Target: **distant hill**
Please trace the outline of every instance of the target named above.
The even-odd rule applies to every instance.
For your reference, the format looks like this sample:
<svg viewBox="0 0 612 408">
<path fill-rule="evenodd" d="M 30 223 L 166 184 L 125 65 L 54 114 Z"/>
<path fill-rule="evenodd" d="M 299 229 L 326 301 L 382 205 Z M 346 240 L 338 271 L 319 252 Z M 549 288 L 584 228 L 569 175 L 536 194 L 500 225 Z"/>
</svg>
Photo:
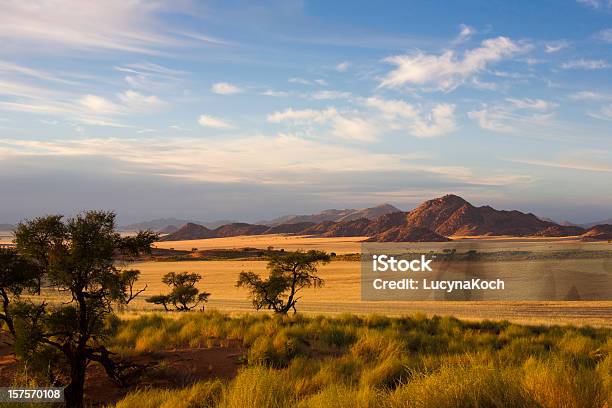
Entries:
<svg viewBox="0 0 612 408">
<path fill-rule="evenodd" d="M 0 231 L 12 231 L 15 227 L 14 225 L 10 224 L 0 224 Z"/>
<path fill-rule="evenodd" d="M 546 228 L 533 234 L 534 236 L 551 237 L 576 236 L 581 235 L 587 230 L 578 226 L 554 225 Z"/>
<path fill-rule="evenodd" d="M 370 237 L 367 241 L 392 242 L 403 242 L 448 241 L 448 237 L 459 236 L 495 235 L 556 237 L 569 236 L 581 236 L 592 239 L 608 239 L 599 237 L 607 236 L 606 227 L 600 225 L 598 230 L 588 231 L 576 226 L 565 226 L 539 218 L 533 214 L 512 210 L 498 210 L 488 206 L 476 207 L 457 195 L 446 195 L 441 197 L 426 201 L 411 211 L 403 212 L 388 204 L 360 210 L 327 210 L 315 215 L 284 217 L 285 222 L 271 226 L 261 224 L 231 223 L 212 229 L 195 223 L 189 223 L 162 238 L 166 241 L 238 236 L 245 235 L 279 234 L 313 235 L 327 237 L 340 237 L 359 236 Z"/>
<path fill-rule="evenodd" d="M 612 224 L 603 224 L 601 225 L 597 225 L 591 228 L 582 235 L 583 239 L 590 240 L 612 240 Z"/>
<path fill-rule="evenodd" d="M 233 220 L 221 220 L 209 222 L 203 222 L 199 221 L 175 218 L 171 217 L 172 218 L 162 218 L 136 223 L 125 225 L 120 227 L 120 230 L 127 231 L 152 230 L 156 232 L 160 232 L 170 226 L 175 226 L 177 229 L 186 224 L 191 223 L 201 225 L 211 229 L 217 228 L 217 227 L 234 222 Z"/>
<path fill-rule="evenodd" d="M 245 235 L 260 235 L 266 232 L 270 227 L 264 225 L 260 225 L 243 223 L 233 223 L 220 226 L 214 229 L 210 229 L 204 226 L 193 223 L 187 223 L 176 231 L 160 238 L 161 241 L 167 241 L 188 240 L 212 238 L 218 238 Z"/>
<path fill-rule="evenodd" d="M 157 231 L 158 233 L 163 234 L 168 234 L 176 232 L 176 231 L 180 228 L 175 225 L 169 225 Z"/>
<path fill-rule="evenodd" d="M 209 238 L 213 238 L 215 237 L 212 230 L 204 226 L 194 223 L 189 222 L 184 225 L 180 228 L 174 232 L 164 236 L 159 239 L 162 241 L 168 241 L 189 240 Z"/>
<path fill-rule="evenodd" d="M 583 224 L 581 224 L 581 226 L 588 229 L 599 225 L 603 225 L 610 224 L 612 225 L 612 218 L 609 218 L 609 219 Z"/>
<path fill-rule="evenodd" d="M 345 209 L 341 210 L 333 209 L 325 210 L 319 213 L 308 215 L 290 215 L 284 216 L 268 221 L 259 221 L 258 224 L 273 226 L 284 224 L 294 224 L 308 222 L 317 224 L 326 221 L 338 222 L 355 220 L 360 218 L 364 218 L 372 220 L 384 214 L 401 211 L 390 204 L 382 204 L 374 207 L 359 209 Z"/>
</svg>

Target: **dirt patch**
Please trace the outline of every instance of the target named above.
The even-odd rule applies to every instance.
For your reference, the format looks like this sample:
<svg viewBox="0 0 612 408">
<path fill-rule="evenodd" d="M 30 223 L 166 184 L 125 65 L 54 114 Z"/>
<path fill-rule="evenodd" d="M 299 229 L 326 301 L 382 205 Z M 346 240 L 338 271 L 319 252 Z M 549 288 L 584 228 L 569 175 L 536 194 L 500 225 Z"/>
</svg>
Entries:
<svg viewBox="0 0 612 408">
<path fill-rule="evenodd" d="M 139 354 L 131 359 L 134 363 L 148 366 L 142 376 L 136 383 L 126 387 L 120 387 L 108 378 L 100 365 L 92 363 L 87 370 L 85 399 L 90 406 L 104 406 L 118 401 L 129 392 L 141 388 L 180 388 L 195 382 L 215 378 L 229 379 L 235 376 L 241 364 L 241 359 L 243 352 L 238 342 L 225 347 L 200 348 L 194 349 L 186 348 Z M 19 372 L 20 366 L 12 354 L 8 346 L 0 344 L 0 384 L 5 385 L 12 384 L 14 376 Z"/>
</svg>

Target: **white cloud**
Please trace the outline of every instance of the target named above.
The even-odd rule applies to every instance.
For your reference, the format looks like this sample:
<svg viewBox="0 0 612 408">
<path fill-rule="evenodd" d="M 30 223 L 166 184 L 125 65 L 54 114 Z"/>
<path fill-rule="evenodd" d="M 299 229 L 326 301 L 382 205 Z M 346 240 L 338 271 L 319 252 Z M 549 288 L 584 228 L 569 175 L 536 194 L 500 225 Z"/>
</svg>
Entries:
<svg viewBox="0 0 612 408">
<path fill-rule="evenodd" d="M 608 28 L 610 29 L 606 29 L 599 32 L 596 37 L 600 40 L 604 41 L 605 42 L 612 43 L 612 28 Z"/>
<path fill-rule="evenodd" d="M 463 83 L 468 78 L 484 70 L 488 65 L 525 51 L 527 47 L 504 37 L 483 40 L 480 47 L 465 51 L 462 56 L 458 56 L 454 51 L 450 50 L 440 55 L 426 54 L 419 51 L 411 54 L 391 56 L 384 60 L 390 63 L 396 65 L 396 69 L 387 74 L 381 81 L 380 86 L 392 88 L 409 85 L 429 86 L 436 90 L 446 91 L 451 90 Z"/>
<path fill-rule="evenodd" d="M 28 76 L 34 78 L 47 81 L 56 82 L 67 84 L 75 84 L 74 81 L 67 80 L 58 76 L 45 71 L 28 67 L 10 62 L 0 60 L 0 72 L 9 73 Z"/>
<path fill-rule="evenodd" d="M 609 63 L 601 59 L 597 60 L 589 59 L 575 59 L 561 64 L 561 68 L 566 69 L 574 69 L 597 70 L 604 69 L 610 67 Z"/>
<path fill-rule="evenodd" d="M 470 39 L 476 32 L 476 30 L 472 27 L 461 23 L 460 27 L 460 31 L 456 38 L 452 42 L 454 45 L 462 43 Z"/>
<path fill-rule="evenodd" d="M 272 123 L 276 123 L 287 122 L 293 125 L 303 126 L 306 125 L 329 126 L 331 135 L 340 138 L 364 142 L 371 142 L 376 140 L 379 134 L 378 129 L 368 121 L 355 115 L 349 115 L 338 112 L 333 106 L 324 110 L 316 110 L 312 109 L 296 110 L 289 108 L 284 111 L 279 111 L 268 115 L 267 120 Z"/>
<path fill-rule="evenodd" d="M 325 110 L 314 110 L 312 109 L 296 110 L 288 108 L 283 111 L 278 111 L 268 115 L 267 120 L 272 123 L 291 122 L 297 124 L 303 124 L 313 122 L 318 123 L 322 123 L 326 121 L 330 118 L 337 115 L 338 113 L 335 108 L 329 108 Z"/>
<path fill-rule="evenodd" d="M 491 105 L 484 104 L 482 109 L 468 112 L 468 117 L 477 122 L 480 127 L 486 130 L 505 133 L 513 133 L 522 131 L 526 131 L 535 127 L 550 126 L 554 114 L 553 110 L 558 107 L 557 103 L 543 100 L 526 98 L 522 99 L 506 98 L 506 103 L 502 103 Z"/>
<path fill-rule="evenodd" d="M 347 92 L 331 90 L 322 90 L 316 92 L 311 95 L 311 98 L 317 100 L 322 100 L 343 99 L 347 99 L 351 97 L 351 93 Z"/>
<path fill-rule="evenodd" d="M 154 110 L 164 106 L 164 102 L 154 95 L 144 95 L 136 91 L 132 90 L 128 90 L 118 95 L 118 97 L 122 102 L 125 106 L 132 110 L 137 111 L 143 111 Z"/>
<path fill-rule="evenodd" d="M 591 91 L 580 91 L 569 95 L 569 98 L 575 100 L 589 100 L 593 101 L 608 100 L 612 100 L 612 95 L 605 94 L 597 92 Z"/>
<path fill-rule="evenodd" d="M 206 115 L 201 115 L 198 119 L 199 124 L 204 127 L 210 127 L 220 129 L 227 129 L 232 128 L 231 124 L 221 119 L 212 116 Z"/>
<path fill-rule="evenodd" d="M 212 85 L 211 90 L 213 92 L 217 94 L 224 95 L 232 95 L 237 94 L 243 92 L 242 88 L 239 87 L 233 84 L 225 82 L 220 82 Z"/>
<path fill-rule="evenodd" d="M 566 48 L 571 44 L 565 40 L 559 40 L 561 41 L 557 41 L 545 44 L 545 52 L 548 53 L 555 53 L 560 51 Z"/>
<path fill-rule="evenodd" d="M 365 105 L 370 107 L 375 108 L 381 112 L 391 128 L 406 128 L 411 135 L 418 137 L 425 138 L 434 137 L 454 132 L 457 128 L 454 115 L 455 106 L 450 104 L 437 104 L 428 112 L 407 103 L 401 100 L 389 100 L 376 97 L 370 97 L 365 100 Z M 400 123 L 394 121 L 399 118 L 407 120 Z"/>
<path fill-rule="evenodd" d="M 564 169 L 594 172 L 612 173 L 612 166 L 606 165 L 600 165 L 592 163 L 561 161 L 542 160 L 538 160 L 515 158 L 500 158 L 503 160 L 515 163 L 531 165 Z"/>
<path fill-rule="evenodd" d="M 454 117 L 455 106 L 450 104 L 439 104 L 434 106 L 430 113 L 425 117 L 420 116 L 416 118 L 414 123 L 412 126 L 412 134 L 418 137 L 428 138 L 429 137 L 434 137 L 453 132 L 457 129 Z"/>
<path fill-rule="evenodd" d="M 410 118 L 415 118 L 418 114 L 417 110 L 411 105 L 402 100 L 389 100 L 376 97 L 370 97 L 365 100 L 365 105 L 371 107 L 375 108 L 382 112 L 385 117 L 390 120 L 397 117 Z"/>
<path fill-rule="evenodd" d="M 372 142 L 376 140 L 379 132 L 377 128 L 364 119 L 357 117 L 345 117 L 341 115 L 338 115 L 333 118 L 331 126 L 331 132 L 334 136 L 345 139 L 366 142 Z"/>
<path fill-rule="evenodd" d="M 288 82 L 297 84 L 306 85 L 315 85 L 326 86 L 327 82 L 323 79 L 318 79 L 310 80 L 298 77 L 293 77 L 288 79 Z"/>
<path fill-rule="evenodd" d="M 514 131 L 514 128 L 504 123 L 505 117 L 504 112 L 494 109 L 485 108 L 481 110 L 473 111 L 468 112 L 468 117 L 473 120 L 477 121 L 478 125 L 482 128 L 488 130 L 496 132 L 510 132 Z"/>
<path fill-rule="evenodd" d="M 288 79 L 288 82 L 293 83 L 295 83 L 305 85 L 312 85 L 312 82 L 308 80 L 301 78 L 297 77 L 293 77 Z"/>
<path fill-rule="evenodd" d="M 273 97 L 287 97 L 291 95 L 291 93 L 290 92 L 282 91 L 278 91 L 270 89 L 268 89 L 261 93 L 261 95 Z"/>
<path fill-rule="evenodd" d="M 116 114 L 121 112 L 120 107 L 116 104 L 103 97 L 97 95 L 93 95 L 89 94 L 91 95 L 86 95 L 79 100 L 79 104 L 83 107 L 88 111 L 94 114 Z"/>
<path fill-rule="evenodd" d="M 418 152 L 404 153 L 377 153 L 361 148 L 304 139 L 289 133 L 270 137 L 259 135 L 215 139 L 151 137 L 125 138 L 84 138 L 53 141 L 5 139 L 0 139 L 0 158 L 57 157 L 103 157 L 118 163 L 111 167 L 112 171 L 136 173 L 197 181 L 222 182 L 245 182 L 257 184 L 295 184 L 296 179 L 325 183 L 340 174 L 353 173 L 360 174 L 378 172 L 401 172 L 403 177 L 416 174 L 420 179 L 428 176 L 430 180 L 459 182 L 471 185 L 500 185 L 509 183 L 522 184 L 531 180 L 528 176 L 508 174 L 476 174 L 469 168 L 461 166 L 448 166 L 431 164 L 431 158 Z"/>
<path fill-rule="evenodd" d="M 612 0 L 577 0 L 578 3 L 585 5 L 594 9 L 597 9 L 608 8 L 612 7 Z"/>
<path fill-rule="evenodd" d="M 539 99 L 523 98 L 525 99 L 506 98 L 506 100 L 512 104 L 515 108 L 520 109 L 528 109 L 542 111 L 550 110 L 558 107 L 558 104 L 554 102 L 546 101 Z"/>
<path fill-rule="evenodd" d="M 607 120 L 612 120 L 612 105 L 606 105 L 601 108 L 598 112 L 595 112 L 589 113 L 590 116 L 598 119 Z"/>
<path fill-rule="evenodd" d="M 339 72 L 343 72 L 347 71 L 350 66 L 350 63 L 347 61 L 343 61 L 335 66 L 335 70 Z"/>
</svg>

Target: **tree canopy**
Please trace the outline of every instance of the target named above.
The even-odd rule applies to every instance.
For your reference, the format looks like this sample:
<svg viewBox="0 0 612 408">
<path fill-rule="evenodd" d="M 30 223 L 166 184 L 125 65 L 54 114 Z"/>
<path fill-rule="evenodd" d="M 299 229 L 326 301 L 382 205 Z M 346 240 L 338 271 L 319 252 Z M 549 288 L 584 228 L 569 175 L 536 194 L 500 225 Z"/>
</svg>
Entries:
<svg viewBox="0 0 612 408">
<path fill-rule="evenodd" d="M 3 309 L 0 318 L 4 322 L 17 356 L 29 362 L 31 367 L 45 367 L 48 378 L 54 384 L 68 383 L 65 389 L 66 404 L 71 407 L 81 407 L 83 403 L 83 392 L 86 368 L 91 361 L 99 362 L 111 378 L 122 385 L 133 366 L 115 358 L 104 344 L 109 331 L 105 323 L 115 306 L 127 304 L 144 289 L 134 289 L 140 271 L 120 269 L 126 262 L 143 253 L 150 252 L 150 246 L 158 237 L 148 230 L 131 237 L 123 237 L 115 231 L 115 213 L 102 211 L 90 211 L 66 220 L 61 216 L 46 216 L 20 222 L 15 231 L 15 249 L 0 250 L 0 294 L 3 300 Z M 51 304 L 44 300 L 23 300 L 23 293 L 40 294 L 42 289 L 55 290 L 61 295 L 67 295 L 67 302 Z"/>
<path fill-rule="evenodd" d="M 195 286 L 201 279 L 200 275 L 195 273 L 181 272 L 182 273 L 170 272 L 162 277 L 162 282 L 172 288 L 171 292 L 166 295 L 158 295 L 152 296 L 146 299 L 147 302 L 163 306 L 166 311 L 174 310 L 181 311 L 186 311 L 191 310 L 203 302 L 207 302 L 210 295 L 208 292 L 200 292 Z"/>
<path fill-rule="evenodd" d="M 296 304 L 301 297 L 296 295 L 305 287 L 320 287 L 325 283 L 317 274 L 319 265 L 330 262 L 330 256 L 322 251 L 311 250 L 307 252 L 298 251 L 281 255 L 275 255 L 268 263 L 267 267 L 269 274 L 268 278 L 263 279 L 252 271 L 240 273 L 236 287 L 245 287 L 249 289 L 253 305 L 258 310 L 264 308 L 273 310 L 277 313 L 286 314 L 292 309 L 296 313 Z"/>
</svg>

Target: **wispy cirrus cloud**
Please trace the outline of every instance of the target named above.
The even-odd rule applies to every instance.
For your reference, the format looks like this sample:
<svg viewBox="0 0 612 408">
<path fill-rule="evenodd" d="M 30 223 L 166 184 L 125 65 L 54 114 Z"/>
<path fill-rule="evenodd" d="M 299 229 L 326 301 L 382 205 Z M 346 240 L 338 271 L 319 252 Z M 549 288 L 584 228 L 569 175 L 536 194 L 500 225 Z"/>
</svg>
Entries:
<svg viewBox="0 0 612 408">
<path fill-rule="evenodd" d="M 576 59 L 565 62 L 561 64 L 561 68 L 566 69 L 574 69 L 595 70 L 599 70 L 603 69 L 610 68 L 610 64 L 606 61 L 601 59 L 584 59 Z"/>
<path fill-rule="evenodd" d="M 544 48 L 545 52 L 550 54 L 559 52 L 560 51 L 569 47 L 570 45 L 569 41 L 563 40 L 559 40 L 561 41 L 556 41 L 544 44 Z"/>
<path fill-rule="evenodd" d="M 571 99 L 581 101 L 597 101 L 612 100 L 612 94 L 607 94 L 599 92 L 593 91 L 588 91 L 584 90 L 586 91 L 581 91 L 573 93 L 568 96 Z"/>
<path fill-rule="evenodd" d="M 535 99 L 525 98 L 521 99 L 513 98 L 506 98 L 505 102 L 493 104 L 485 104 L 478 110 L 473 110 L 468 112 L 468 117 L 477 122 L 479 126 L 483 129 L 495 132 L 508 133 L 513 133 L 525 130 L 527 128 L 551 126 L 554 115 L 554 109 L 558 107 L 558 103 L 539 99 Z"/>
<path fill-rule="evenodd" d="M 34 45 L 39 50 L 51 47 L 55 49 L 110 50 L 149 54 L 159 53 L 159 48 L 177 45 L 180 41 L 167 34 L 161 34 L 158 28 L 158 15 L 168 10 L 164 3 L 139 0 L 131 1 L 111 0 L 100 3 L 92 2 L 86 3 L 76 0 L 55 0 L 40 2 L 25 0 L 27 1 L 4 1 L 0 15 L 0 37 L 12 44 L 19 44 L 26 47 Z"/>
<path fill-rule="evenodd" d="M 93 157 L 109 159 L 117 163 L 111 170 L 120 173 L 144 173 L 172 179 L 213 182 L 218 184 L 242 182 L 263 185 L 295 185 L 296 177 L 313 185 L 326 184 L 342 175 L 376 173 L 418 177 L 426 177 L 435 183 L 453 182 L 465 185 L 492 186 L 529 183 L 532 179 L 529 175 L 501 173 L 480 172 L 464 166 L 452 166 L 432 164 L 430 155 L 413 151 L 401 154 L 372 152 L 365 149 L 301 138 L 289 133 L 281 133 L 275 136 L 257 135 L 218 139 L 180 138 L 90 138 L 50 141 L 6 139 L 0 140 L 0 158 L 37 159 L 56 157 L 65 158 Z M 270 155 L 271 150 L 277 154 Z"/>
<path fill-rule="evenodd" d="M 535 159 L 511 158 L 502 158 L 500 159 L 510 162 L 529 165 L 562 169 L 595 172 L 612 173 L 612 166 L 601 164 L 602 165 L 586 162 L 566 161 L 558 160 L 560 161 Z"/>
</svg>

